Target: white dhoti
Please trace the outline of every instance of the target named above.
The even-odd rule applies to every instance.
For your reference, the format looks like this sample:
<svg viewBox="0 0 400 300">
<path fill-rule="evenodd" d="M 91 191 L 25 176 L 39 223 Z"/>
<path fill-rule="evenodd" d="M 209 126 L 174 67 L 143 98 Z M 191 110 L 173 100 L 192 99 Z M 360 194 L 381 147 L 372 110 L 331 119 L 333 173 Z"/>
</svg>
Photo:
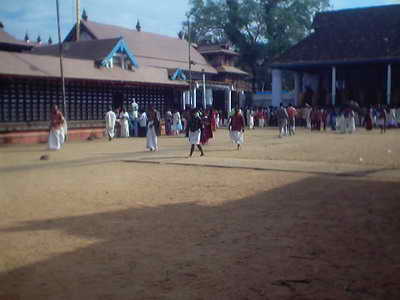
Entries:
<svg viewBox="0 0 400 300">
<path fill-rule="evenodd" d="M 124 120 L 120 122 L 121 126 L 121 137 L 129 137 L 129 125 L 128 120 L 124 119 Z"/>
<path fill-rule="evenodd" d="M 114 138 L 115 134 L 115 128 L 116 116 L 114 112 L 113 111 L 109 111 L 106 115 L 105 122 L 106 120 L 106 133 L 110 139 Z"/>
<path fill-rule="evenodd" d="M 249 120 L 249 128 L 252 129 L 254 128 L 254 117 L 250 117 Z"/>
<path fill-rule="evenodd" d="M 259 119 L 259 126 L 260 128 L 264 128 L 264 123 L 265 123 L 264 119 Z"/>
<path fill-rule="evenodd" d="M 157 140 L 157 136 L 155 131 L 155 127 L 151 124 L 152 122 L 148 125 L 146 137 L 147 137 L 147 149 L 154 151 L 158 149 Z"/>
<path fill-rule="evenodd" d="M 230 139 L 231 139 L 233 143 L 238 144 L 240 145 L 244 143 L 244 133 L 241 131 L 230 131 Z"/>
<path fill-rule="evenodd" d="M 193 131 L 189 131 L 189 143 L 192 145 L 199 145 L 200 143 L 201 134 L 201 130 L 199 128 L 199 130 L 192 132 Z"/>
<path fill-rule="evenodd" d="M 64 132 L 65 132 L 63 127 L 60 128 L 55 130 L 54 129 L 50 130 L 48 141 L 48 148 L 51 150 L 60 150 L 62 145 L 63 144 L 65 140 L 65 136 Z"/>
<path fill-rule="evenodd" d="M 113 123 L 109 123 L 111 124 L 106 123 L 106 132 L 109 138 L 114 138 L 115 132 L 115 122 Z"/>
</svg>

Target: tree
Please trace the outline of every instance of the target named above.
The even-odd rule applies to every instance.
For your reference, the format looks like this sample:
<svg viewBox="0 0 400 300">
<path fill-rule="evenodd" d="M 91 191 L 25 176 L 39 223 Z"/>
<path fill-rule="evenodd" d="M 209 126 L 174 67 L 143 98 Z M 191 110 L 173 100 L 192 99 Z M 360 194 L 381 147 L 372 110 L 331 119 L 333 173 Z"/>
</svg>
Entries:
<svg viewBox="0 0 400 300">
<path fill-rule="evenodd" d="M 208 43 L 218 43 L 230 41 L 240 54 L 239 65 L 252 74 L 253 89 L 255 90 L 258 83 L 264 85 L 267 78 L 266 70 L 268 65 L 275 56 L 281 53 L 300 40 L 311 30 L 312 20 L 315 14 L 329 6 L 329 0 L 208 0 L 190 0 L 191 8 L 187 15 L 191 17 L 191 35 L 192 41 L 201 44 Z M 183 26 L 185 32 L 184 36 L 187 37 L 187 21 L 184 21 Z"/>
</svg>

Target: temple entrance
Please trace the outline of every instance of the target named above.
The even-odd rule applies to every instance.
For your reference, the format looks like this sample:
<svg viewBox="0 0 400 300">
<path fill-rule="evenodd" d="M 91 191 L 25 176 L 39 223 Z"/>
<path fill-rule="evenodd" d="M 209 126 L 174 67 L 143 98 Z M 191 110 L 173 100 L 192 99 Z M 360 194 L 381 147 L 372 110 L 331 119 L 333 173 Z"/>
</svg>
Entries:
<svg viewBox="0 0 400 300">
<path fill-rule="evenodd" d="M 224 111 L 226 110 L 225 97 L 225 90 L 213 90 L 213 108 L 219 111 Z"/>
</svg>

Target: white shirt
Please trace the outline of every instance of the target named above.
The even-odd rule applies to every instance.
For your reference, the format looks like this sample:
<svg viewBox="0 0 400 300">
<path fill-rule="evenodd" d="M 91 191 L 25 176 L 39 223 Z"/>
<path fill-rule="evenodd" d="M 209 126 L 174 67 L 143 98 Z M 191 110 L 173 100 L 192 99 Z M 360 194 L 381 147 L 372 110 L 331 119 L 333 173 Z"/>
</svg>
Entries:
<svg viewBox="0 0 400 300">
<path fill-rule="evenodd" d="M 139 121 L 139 125 L 142 127 L 146 127 L 147 123 L 147 116 L 145 112 L 144 111 L 140 117 Z"/>
<path fill-rule="evenodd" d="M 136 111 L 137 112 L 139 107 L 137 103 L 136 102 L 132 102 L 131 107 L 132 107 L 132 111 L 135 112 Z"/>
</svg>

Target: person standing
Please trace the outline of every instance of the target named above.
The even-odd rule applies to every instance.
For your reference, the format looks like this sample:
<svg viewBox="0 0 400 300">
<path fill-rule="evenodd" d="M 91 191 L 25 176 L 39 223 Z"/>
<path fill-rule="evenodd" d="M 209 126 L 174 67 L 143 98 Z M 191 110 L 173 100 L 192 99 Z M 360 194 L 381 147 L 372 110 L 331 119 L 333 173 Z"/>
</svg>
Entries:
<svg viewBox="0 0 400 300">
<path fill-rule="evenodd" d="M 119 120 L 121 127 L 121 136 L 122 138 L 129 137 L 129 115 L 125 108 L 123 106 L 119 115 Z"/>
<path fill-rule="evenodd" d="M 371 130 L 373 129 L 373 110 L 371 107 L 366 114 L 365 119 L 365 126 L 366 130 L 370 131 Z"/>
<path fill-rule="evenodd" d="M 258 122 L 259 128 L 264 128 L 265 124 L 265 119 L 264 112 L 263 108 L 260 108 L 258 112 Z"/>
<path fill-rule="evenodd" d="M 191 115 L 188 124 L 188 132 L 189 142 L 191 145 L 190 153 L 188 157 L 188 158 L 192 157 L 192 155 L 194 151 L 196 144 L 201 154 L 200 156 L 204 156 L 204 153 L 202 148 L 200 144 L 201 134 L 202 122 L 198 114 L 194 108 L 191 112 Z"/>
<path fill-rule="evenodd" d="M 289 135 L 294 135 L 295 133 L 295 120 L 297 113 L 296 109 L 291 105 L 293 104 L 289 104 L 289 105 L 288 109 L 287 107 L 288 119 Z"/>
<path fill-rule="evenodd" d="M 387 113 L 384 106 L 378 108 L 378 114 L 377 123 L 380 129 L 381 129 L 381 133 L 385 133 L 386 131 Z"/>
<path fill-rule="evenodd" d="M 65 120 L 63 115 L 59 109 L 57 105 L 54 105 L 52 109 L 51 115 L 50 118 L 50 130 L 48 140 L 48 148 L 51 150 L 60 150 L 65 140 L 65 132 L 64 128 Z"/>
<path fill-rule="evenodd" d="M 231 117 L 229 125 L 229 131 L 230 137 L 233 143 L 237 145 L 237 150 L 240 150 L 240 145 L 244 143 L 244 135 L 245 121 L 243 116 L 238 108 L 235 109 L 235 114 Z"/>
<path fill-rule="evenodd" d="M 113 107 L 109 107 L 109 111 L 107 112 L 105 116 L 106 126 L 106 131 L 109 141 L 110 141 L 114 138 L 115 132 L 116 115 L 112 108 Z"/>
<path fill-rule="evenodd" d="M 209 111 L 204 113 L 202 120 L 203 122 L 203 129 L 201 135 L 201 144 L 203 145 L 208 144 L 209 139 L 212 139 L 213 137 L 212 124 L 211 117 L 212 119 L 212 112 L 211 110 Z"/>
<path fill-rule="evenodd" d="M 305 104 L 304 113 L 304 117 L 306 121 L 306 128 L 311 130 L 312 129 L 311 122 L 312 107 L 307 103 Z"/>
<path fill-rule="evenodd" d="M 247 111 L 247 113 L 248 125 L 249 129 L 254 129 L 254 112 L 250 107 Z"/>
<path fill-rule="evenodd" d="M 178 110 L 176 110 L 173 115 L 173 123 L 172 127 L 173 133 L 174 135 L 178 136 L 183 129 L 182 124 L 181 116 Z"/>
<path fill-rule="evenodd" d="M 279 132 L 279 138 L 282 138 L 282 136 L 287 136 L 287 132 L 288 116 L 287 110 L 285 108 L 281 102 L 280 107 L 277 112 L 277 117 Z"/>
<path fill-rule="evenodd" d="M 142 111 L 139 118 L 139 135 L 140 137 L 144 137 L 146 136 L 147 122 L 147 115 L 145 111 Z"/>
<path fill-rule="evenodd" d="M 169 109 L 166 113 L 165 120 L 165 134 L 168 136 L 172 135 L 172 122 L 173 116 L 171 111 Z"/>
<path fill-rule="evenodd" d="M 132 100 L 131 107 L 132 110 L 131 115 L 131 120 L 133 136 L 136 137 L 138 137 L 139 133 L 138 134 L 139 124 L 139 107 L 137 103 L 136 104 L 135 99 Z"/>
<path fill-rule="evenodd" d="M 145 147 L 151 151 L 158 151 L 158 147 L 157 132 L 156 134 L 157 128 L 157 123 L 159 123 L 157 119 L 157 111 L 152 107 L 151 107 L 148 113 L 147 134 L 146 132 L 147 142 L 147 146 Z"/>
</svg>

